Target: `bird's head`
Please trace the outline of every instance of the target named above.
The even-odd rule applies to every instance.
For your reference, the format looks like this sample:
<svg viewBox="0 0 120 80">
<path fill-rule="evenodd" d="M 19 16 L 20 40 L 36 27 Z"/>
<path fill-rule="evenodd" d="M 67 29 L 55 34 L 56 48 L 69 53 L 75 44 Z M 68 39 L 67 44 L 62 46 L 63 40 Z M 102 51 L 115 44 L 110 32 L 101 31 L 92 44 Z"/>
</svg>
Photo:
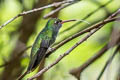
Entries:
<svg viewBox="0 0 120 80">
<path fill-rule="evenodd" d="M 57 31 L 63 26 L 61 25 L 67 22 L 75 21 L 77 20 L 65 20 L 63 21 L 57 18 L 52 18 L 47 22 L 47 26 L 54 29 L 55 30 Z"/>
</svg>

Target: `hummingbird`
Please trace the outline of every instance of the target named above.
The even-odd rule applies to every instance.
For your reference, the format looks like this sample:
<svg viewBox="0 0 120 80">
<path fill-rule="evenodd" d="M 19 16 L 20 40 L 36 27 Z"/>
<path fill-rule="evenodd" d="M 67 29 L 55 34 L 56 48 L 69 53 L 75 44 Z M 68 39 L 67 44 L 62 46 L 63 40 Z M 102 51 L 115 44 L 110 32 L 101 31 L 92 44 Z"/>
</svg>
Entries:
<svg viewBox="0 0 120 80">
<path fill-rule="evenodd" d="M 50 19 L 49 19 L 46 25 L 43 29 L 38 35 L 32 47 L 30 57 L 30 61 L 27 69 L 26 72 L 19 77 L 18 80 L 21 80 L 25 75 L 29 73 L 35 69 L 36 69 L 36 67 L 40 64 L 42 60 L 45 56 L 47 51 L 50 47 L 55 41 L 58 33 L 60 29 L 62 26 L 62 24 L 67 23 L 65 22 L 77 21 L 73 19 L 74 20 L 65 20 L 63 21 L 57 18 L 52 18 Z"/>
</svg>

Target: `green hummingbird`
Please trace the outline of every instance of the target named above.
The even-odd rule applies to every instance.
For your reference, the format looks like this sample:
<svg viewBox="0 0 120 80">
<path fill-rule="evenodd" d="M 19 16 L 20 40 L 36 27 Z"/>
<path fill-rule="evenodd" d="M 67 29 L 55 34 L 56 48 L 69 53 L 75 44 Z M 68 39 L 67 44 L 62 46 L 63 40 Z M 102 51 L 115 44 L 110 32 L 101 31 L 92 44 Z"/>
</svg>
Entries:
<svg viewBox="0 0 120 80">
<path fill-rule="evenodd" d="M 21 80 L 25 75 L 29 73 L 35 69 L 36 69 L 36 67 L 40 64 L 42 60 L 45 56 L 48 49 L 48 47 L 49 49 L 51 45 L 55 42 L 57 35 L 59 31 L 62 26 L 62 24 L 67 22 L 76 21 L 74 20 L 67 20 L 63 21 L 59 19 L 55 18 L 50 18 L 52 19 L 49 19 L 46 25 L 43 30 L 39 33 L 32 47 L 31 52 L 29 65 L 26 72 L 22 75 L 20 76 L 18 80 Z"/>
</svg>

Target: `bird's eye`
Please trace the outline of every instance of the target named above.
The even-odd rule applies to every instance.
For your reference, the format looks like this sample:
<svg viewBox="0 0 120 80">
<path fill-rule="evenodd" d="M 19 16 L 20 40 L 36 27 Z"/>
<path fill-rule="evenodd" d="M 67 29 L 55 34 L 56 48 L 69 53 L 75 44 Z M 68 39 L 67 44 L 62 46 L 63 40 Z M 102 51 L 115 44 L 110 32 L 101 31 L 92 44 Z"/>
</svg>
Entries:
<svg viewBox="0 0 120 80">
<path fill-rule="evenodd" d="M 57 20 L 54 22 L 54 24 L 58 24 L 62 22 L 62 20 Z"/>
<path fill-rule="evenodd" d="M 60 22 L 56 21 L 53 23 L 57 24 Z"/>
<path fill-rule="evenodd" d="M 60 23 L 60 21 L 56 21 L 53 23 L 58 24 Z"/>
</svg>

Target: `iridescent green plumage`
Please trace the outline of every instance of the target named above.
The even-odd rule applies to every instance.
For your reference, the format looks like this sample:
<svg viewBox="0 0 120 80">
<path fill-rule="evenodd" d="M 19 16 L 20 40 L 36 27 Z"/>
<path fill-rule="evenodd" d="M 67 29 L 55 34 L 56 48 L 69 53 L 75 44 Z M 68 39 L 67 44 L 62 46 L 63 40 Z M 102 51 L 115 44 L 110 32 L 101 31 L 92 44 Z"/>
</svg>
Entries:
<svg viewBox="0 0 120 80">
<path fill-rule="evenodd" d="M 73 21 L 75 20 L 71 20 L 63 21 L 59 19 L 55 18 L 51 18 L 47 23 L 44 29 L 40 32 L 35 41 L 32 47 L 31 52 L 29 65 L 26 72 L 22 75 L 20 76 L 19 80 L 23 77 L 28 73 L 36 68 L 40 63 L 45 56 L 46 53 L 48 49 L 55 41 L 60 28 L 61 28 L 62 24 L 66 22 Z"/>
<path fill-rule="evenodd" d="M 55 18 L 51 18 L 53 19 L 50 19 L 45 27 L 39 34 L 36 39 L 34 44 L 33 45 L 31 52 L 31 58 L 30 63 L 28 68 L 28 72 L 29 71 L 37 67 L 38 63 L 39 65 L 41 61 L 45 55 L 45 54 L 47 50 L 51 45 L 52 44 L 53 44 L 55 40 L 59 29 L 62 25 L 60 24 L 61 20 Z M 58 22 L 59 23 L 55 24 L 56 20 Z"/>
</svg>

